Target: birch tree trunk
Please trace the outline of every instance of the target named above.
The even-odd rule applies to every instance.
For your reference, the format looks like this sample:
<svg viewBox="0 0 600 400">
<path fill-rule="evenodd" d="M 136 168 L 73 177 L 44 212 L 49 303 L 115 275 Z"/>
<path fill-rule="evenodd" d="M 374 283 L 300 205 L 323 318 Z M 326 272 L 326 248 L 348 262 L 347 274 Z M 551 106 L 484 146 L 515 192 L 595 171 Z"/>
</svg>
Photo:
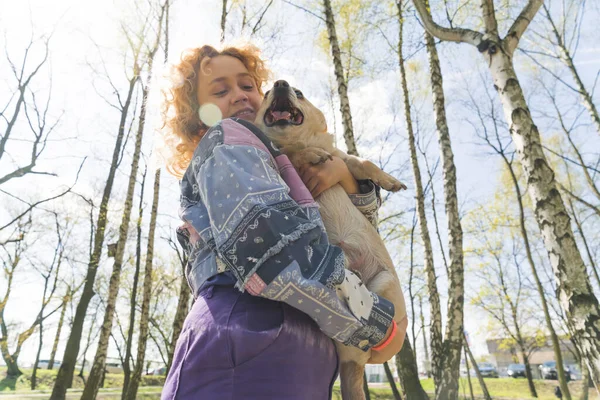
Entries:
<svg viewBox="0 0 600 400">
<path fill-rule="evenodd" d="M 428 378 L 432 377 L 431 376 L 431 362 L 429 356 L 428 346 L 426 333 L 425 326 L 425 321 L 424 317 L 423 308 L 422 298 L 423 297 L 419 296 L 420 310 L 420 314 L 421 328 L 423 337 L 424 355 L 424 361 L 425 371 Z"/>
<path fill-rule="evenodd" d="M 428 400 L 429 398 L 421 385 L 417 369 L 413 367 L 416 363 L 415 354 L 410 342 L 407 336 L 400 352 L 396 356 L 396 365 L 402 388 L 406 399 L 415 400 Z"/>
<path fill-rule="evenodd" d="M 155 235 L 160 188 L 161 170 L 157 169 L 155 173 L 155 178 L 153 192 L 153 199 L 148 236 L 144 277 L 143 288 L 142 308 L 140 318 L 140 332 L 138 338 L 138 345 L 136 362 L 131 381 L 124 398 L 134 400 L 137 396 L 137 392 L 141 381 L 148 337 L 149 330 L 148 326 L 150 302 L 150 297 L 152 286 L 153 260 Z M 169 22 L 170 0 L 165 0 L 161 10 L 161 15 L 159 23 L 162 28 L 162 22 L 164 16 L 164 64 L 167 65 L 169 46 Z M 159 30 L 154 51 L 156 51 L 160 42 L 162 29 Z M 149 76 L 148 85 L 151 81 Z M 152 66 L 152 58 L 150 64 Z M 169 367 L 167 366 L 167 374 Z"/>
<path fill-rule="evenodd" d="M 67 388 L 71 387 L 76 362 L 79 352 L 83 326 L 89 304 L 94 294 L 94 284 L 104 242 L 106 226 L 108 221 L 108 207 L 123 142 L 126 124 L 134 90 L 139 77 L 135 73 L 129 81 L 129 85 L 126 97 L 121 110 L 121 115 L 110 167 L 99 210 L 93 249 L 88 266 L 82 295 L 76 309 L 75 315 L 63 357 L 62 363 L 57 376 L 50 400 L 64 400 Z M 140 52 L 138 47 L 136 54 Z"/>
<path fill-rule="evenodd" d="M 430 328 L 432 372 L 436 388 L 441 385 L 442 373 L 442 319 L 437 280 L 433 259 L 433 254 L 426 215 L 424 194 L 413 129 L 407 80 L 403 54 L 403 6 L 401 1 L 397 2 L 399 21 L 399 35 L 398 50 L 401 84 L 404 100 L 404 110 L 413 175 L 415 180 L 416 200 L 416 207 L 421 237 L 424 249 L 424 267 L 427 279 L 430 307 Z"/>
<path fill-rule="evenodd" d="M 70 300 L 70 288 L 67 289 L 67 294 L 63 297 L 63 301 L 60 315 L 56 333 L 47 369 L 52 371 L 54 364 L 55 358 L 59 342 L 65 315 L 67 306 Z"/>
<path fill-rule="evenodd" d="M 442 362 L 443 370 L 440 386 L 436 386 L 436 397 L 440 399 L 448 398 L 452 399 L 458 396 L 462 338 L 463 334 L 464 302 L 464 275 L 463 236 L 458 207 L 456 170 L 445 110 L 445 102 L 441 69 L 439 59 L 433 38 L 429 33 L 425 32 L 426 46 L 428 51 L 433 102 L 433 106 L 443 168 L 443 181 L 445 210 L 448 223 L 449 267 L 449 284 L 448 293 L 449 297 L 448 312 L 442 355 Z"/>
<path fill-rule="evenodd" d="M 571 215 L 575 223 L 583 244 L 594 276 L 599 288 L 600 286 L 600 276 L 593 256 L 590 250 L 587 239 L 583 230 L 583 227 L 579 218 L 576 212 L 571 199 L 568 199 L 569 207 L 571 211 Z"/>
<path fill-rule="evenodd" d="M 109 339 L 112 330 L 113 320 L 119 288 L 123 261 L 128 234 L 135 186 L 140 156 L 143 133 L 143 126 L 145 119 L 145 107 L 142 107 L 131 167 L 127 191 L 117 245 L 112 272 L 109 283 L 108 296 L 106 303 L 104 319 L 101 328 L 98 345 L 89 376 L 82 395 L 82 399 L 95 399 L 97 395 L 105 366 Z M 146 90 L 144 91 L 143 98 L 143 104 L 145 104 L 147 96 Z"/>
<path fill-rule="evenodd" d="M 577 336 L 585 357 L 588 361 L 595 382 L 599 382 L 600 360 L 600 308 L 591 288 L 588 275 L 571 228 L 570 219 L 555 181 L 555 175 L 543 153 L 539 133 L 532 119 L 511 61 L 504 53 L 500 51 L 491 57 L 491 69 L 494 80 L 504 107 L 505 118 L 509 121 L 511 134 L 524 169 L 537 221 L 557 279 L 559 299 L 567 315 L 571 330 Z"/>
<path fill-rule="evenodd" d="M 465 349 L 467 353 L 477 377 L 481 388 L 483 393 L 484 400 L 492 400 L 484 380 L 479 369 L 476 361 L 472 353 L 469 345 L 467 340 L 465 336 L 463 336 Z"/>
<path fill-rule="evenodd" d="M 182 274 L 180 285 L 180 292 L 176 311 L 173 323 L 172 336 L 170 344 L 168 348 L 168 354 L 167 375 L 172 364 L 175 347 L 178 339 L 182 330 L 183 324 L 189 309 L 189 302 L 191 293 L 184 273 Z"/>
<path fill-rule="evenodd" d="M 227 16 L 228 12 L 227 11 L 227 0 L 222 0 L 222 8 L 220 26 L 221 32 L 221 36 L 220 40 L 222 44 L 225 40 L 225 33 Z"/>
<path fill-rule="evenodd" d="M 154 244 L 160 188 L 161 169 L 158 169 L 155 174 L 153 200 L 149 230 L 146 257 L 143 286 L 143 296 L 141 313 L 140 318 L 140 326 L 136 362 L 132 377 L 124 400 L 135 400 L 136 398 L 142 375 L 149 329 L 148 326 L 150 303 L 150 299 L 152 287 L 153 261 Z"/>
<path fill-rule="evenodd" d="M 146 61 L 148 76 L 148 82 L 143 86 L 142 101 L 136 138 L 123 213 L 119 233 L 116 252 L 114 258 L 113 270 L 110 278 L 108 295 L 103 323 L 101 329 L 98 345 L 90 373 L 82 395 L 82 399 L 95 399 L 97 394 L 105 367 L 108 344 L 112 327 L 115 308 L 120 285 L 120 280 L 126 243 L 128 237 L 135 187 L 144 132 L 147 104 L 152 74 L 153 59 L 158 49 L 164 13 L 164 7 L 158 21 L 159 28 L 154 45 L 150 50 Z M 139 69 L 139 65 L 135 64 L 134 68 Z"/>
<path fill-rule="evenodd" d="M 133 333 L 135 329 L 135 315 L 137 294 L 138 288 L 141 259 L 142 222 L 143 212 L 143 200 L 147 170 L 146 168 L 142 175 L 142 179 L 139 196 L 138 217 L 136 224 L 136 231 L 137 235 L 136 242 L 136 261 L 131 294 L 130 299 L 130 304 L 129 323 L 126 342 L 126 346 L 123 366 L 124 378 L 122 390 L 122 399 L 124 400 L 131 376 L 131 368 L 130 363 L 132 352 Z"/>
<path fill-rule="evenodd" d="M 467 378 L 469 389 L 470 396 L 471 400 L 474 400 L 473 386 L 472 385 L 470 373 L 469 361 L 467 353 L 466 346 L 463 346 L 464 355 L 466 370 Z"/>
<path fill-rule="evenodd" d="M 530 112 L 512 62 L 512 56 L 520 38 L 541 6 L 544 0 L 530 0 L 513 23 L 504 39 L 499 39 L 492 0 L 482 0 L 486 35 L 468 29 L 444 28 L 434 23 L 423 0 L 412 0 L 426 28 L 432 35 L 444 40 L 474 44 L 484 57 L 489 67 L 493 82 L 502 103 L 506 120 L 524 171 L 537 222 L 557 281 L 557 293 L 568 320 L 569 329 L 576 336 L 596 386 L 600 380 L 600 307 L 591 287 L 588 275 L 571 228 L 570 219 L 555 180 L 555 175 L 542 150 L 540 134 L 532 119 Z"/>
<path fill-rule="evenodd" d="M 571 398 L 564 370 L 564 365 L 559 340 L 553 325 L 545 293 L 534 262 L 525 222 L 525 216 L 522 196 L 520 186 L 515 172 L 511 163 L 502 151 L 501 155 L 509 171 L 515 189 L 515 193 L 519 210 L 519 222 L 521 234 L 523 239 L 527 257 L 540 299 L 547 328 L 550 334 L 555 358 L 558 377 L 561 390 L 567 400 Z M 530 366 L 528 371 L 528 364 L 525 363 L 527 375 L 531 387 L 533 385 Z M 523 350 L 523 357 L 525 362 L 525 351 Z"/>
<path fill-rule="evenodd" d="M 333 12 L 330 0 L 323 0 L 324 10 L 329 42 L 331 47 L 332 56 L 340 101 L 340 109 L 342 116 L 342 121 L 344 129 L 344 137 L 347 148 L 347 153 L 351 155 L 358 155 L 354 135 L 352 119 L 350 105 L 348 95 L 348 83 L 344 74 L 343 66 L 341 56 L 336 30 Z"/>
</svg>

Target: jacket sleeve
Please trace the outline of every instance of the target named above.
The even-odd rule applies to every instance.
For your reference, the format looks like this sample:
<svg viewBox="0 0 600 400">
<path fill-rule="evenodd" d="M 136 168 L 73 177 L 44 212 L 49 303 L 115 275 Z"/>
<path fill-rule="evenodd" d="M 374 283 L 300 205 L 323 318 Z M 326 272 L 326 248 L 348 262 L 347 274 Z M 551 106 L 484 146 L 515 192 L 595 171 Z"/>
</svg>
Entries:
<svg viewBox="0 0 600 400">
<path fill-rule="evenodd" d="M 307 209 L 298 205 L 289 195 L 289 189 L 279 174 L 269 154 L 255 146 L 221 144 L 213 148 L 212 153 L 201 163 L 192 161 L 197 188 L 208 213 L 214 248 L 220 258 L 236 278 L 238 288 L 272 300 L 284 302 L 304 312 L 314 319 L 322 331 L 330 337 L 345 344 L 357 347 L 365 351 L 382 340 L 394 316 L 394 304 L 369 291 L 355 274 L 345 269 L 345 257 L 341 249 L 328 243 L 321 222 L 310 218 Z"/>
<path fill-rule="evenodd" d="M 349 194 L 348 196 L 352 202 L 356 207 L 368 220 L 377 230 L 378 226 L 378 211 L 381 205 L 380 188 L 375 183 L 370 180 L 360 180 L 358 181 L 360 193 L 354 194 Z"/>
</svg>

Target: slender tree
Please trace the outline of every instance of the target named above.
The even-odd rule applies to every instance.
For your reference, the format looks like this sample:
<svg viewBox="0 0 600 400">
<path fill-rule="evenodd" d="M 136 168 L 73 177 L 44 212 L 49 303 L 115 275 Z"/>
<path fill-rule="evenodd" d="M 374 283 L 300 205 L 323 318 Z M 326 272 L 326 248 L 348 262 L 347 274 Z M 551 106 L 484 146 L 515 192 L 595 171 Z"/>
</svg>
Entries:
<svg viewBox="0 0 600 400">
<path fill-rule="evenodd" d="M 454 397 L 454 390 L 458 391 L 464 312 L 464 278 L 463 235 L 458 206 L 457 183 L 456 170 L 445 109 L 445 101 L 441 68 L 437 50 L 432 36 L 426 30 L 425 38 L 429 61 L 433 104 L 438 140 L 442 162 L 442 170 L 444 193 L 444 202 L 448 227 L 449 269 L 449 283 L 448 294 L 449 298 L 447 323 L 443 346 L 442 358 L 443 372 L 440 386 L 435 388 L 437 398 Z"/>
<path fill-rule="evenodd" d="M 570 399 L 570 392 L 566 380 L 558 336 L 557 335 L 550 315 L 545 292 L 537 270 L 532 251 L 526 224 L 526 217 L 523 196 L 521 188 L 514 165 L 513 156 L 508 154 L 506 146 L 503 142 L 500 131 L 501 125 L 493 100 L 486 88 L 486 92 L 490 105 L 489 116 L 491 124 L 486 123 L 483 113 L 477 101 L 471 96 L 471 100 L 480 123 L 481 127 L 479 135 L 495 153 L 501 157 L 504 165 L 509 173 L 514 189 L 516 202 L 519 210 L 519 228 L 531 273 L 534 280 L 544 315 L 546 326 L 550 335 L 555 359 L 557 363 L 557 371 L 561 390 L 566 399 Z M 531 394 L 535 393 L 535 388 L 529 363 L 527 361 L 526 368 L 526 374 L 529 384 Z M 491 126 L 491 133 L 488 127 Z M 527 358 L 523 356 L 524 361 Z"/>
<path fill-rule="evenodd" d="M 398 51 L 401 85 L 404 101 L 404 110 L 410 155 L 415 183 L 416 199 L 416 207 L 420 233 L 424 249 L 424 269 L 426 274 L 429 294 L 430 310 L 431 319 L 430 332 L 432 360 L 432 372 L 436 388 L 441 386 L 442 372 L 442 340 L 442 319 L 436 273 L 433 258 L 433 253 L 425 209 L 425 198 L 419 164 L 411 115 L 410 97 L 408 87 L 403 50 L 404 4 L 400 1 L 396 3 L 398 10 L 399 28 Z"/>
<path fill-rule="evenodd" d="M 65 349 L 62 362 L 52 391 L 51 400 L 65 400 L 66 390 L 71 386 L 76 362 L 79 352 L 84 322 L 89 304 L 94 294 L 94 284 L 102 252 L 105 236 L 105 232 L 108 221 L 108 204 L 110 200 L 115 177 L 119 162 L 126 130 L 126 126 L 129 115 L 129 110 L 132 103 L 133 95 L 139 79 L 139 68 L 133 68 L 132 74 L 128 76 L 128 86 L 124 100 L 114 84 L 109 80 L 117 95 L 117 104 L 113 106 L 119 111 L 120 117 L 112 158 L 98 213 L 93 249 L 87 269 L 83 291 L 77 307 L 70 334 Z M 133 56 L 133 65 L 138 65 L 143 43 L 139 41 L 132 50 Z"/>
<path fill-rule="evenodd" d="M 513 66 L 513 55 L 521 37 L 543 3 L 543 0 L 529 0 L 509 29 L 504 39 L 499 36 L 493 0 L 482 0 L 482 11 L 485 33 L 463 28 L 444 28 L 434 22 L 424 0 L 412 0 L 425 27 L 430 34 L 442 40 L 472 44 L 481 52 L 487 63 L 504 109 L 505 118 L 508 123 L 529 187 L 536 218 L 557 280 L 559 298 L 568 318 L 570 329 L 577 337 L 595 383 L 600 382 L 600 307 L 591 286 L 570 225 L 570 220 L 560 193 L 557 188 L 554 172 L 547 161 L 542 149 L 540 135 L 530 113 L 524 94 Z"/>
<path fill-rule="evenodd" d="M 395 400 L 402 400 L 400 393 L 398 391 L 397 387 L 395 383 L 394 377 L 390 368 L 388 362 L 386 362 L 383 364 L 387 379 L 393 394 Z"/>
<path fill-rule="evenodd" d="M 424 359 L 424 366 L 425 372 L 428 378 L 432 377 L 431 376 L 431 362 L 429 356 L 428 344 L 427 340 L 425 320 L 423 310 L 422 296 L 419 296 L 420 315 L 421 329 L 423 337 Z"/>
<path fill-rule="evenodd" d="M 48 370 L 52 370 L 54 366 L 55 358 L 61 334 L 67 307 L 72 298 L 71 289 L 69 285 L 64 296 L 63 296 L 60 315 L 54 340 L 47 368 Z"/>
<path fill-rule="evenodd" d="M 136 308 L 141 259 L 142 224 L 143 212 L 143 201 L 147 170 L 147 165 L 142 174 L 142 180 L 140 186 L 138 213 L 138 218 L 136 222 L 136 250 L 135 267 L 130 298 L 129 324 L 128 326 L 125 353 L 122 365 L 123 365 L 124 379 L 122 393 L 122 399 L 125 398 L 131 375 L 131 366 L 130 362 L 132 355 L 133 334 L 135 329 L 135 318 Z"/>
<path fill-rule="evenodd" d="M 484 380 L 479 369 L 476 361 L 472 353 L 467 339 L 465 334 L 464 339 L 464 347 L 474 369 L 483 393 L 484 400 L 490 400 L 492 399 L 490 395 Z"/>
<path fill-rule="evenodd" d="M 90 374 L 82 395 L 83 399 L 96 397 L 100 385 L 100 381 L 105 367 L 107 349 L 113 322 L 114 312 L 119 289 L 121 272 L 129 230 L 129 226 L 133 204 L 133 200 L 145 125 L 147 100 L 149 94 L 153 60 L 159 46 L 164 15 L 164 7 L 162 7 L 158 21 L 158 30 L 154 44 L 149 49 L 145 60 L 140 64 L 134 64 L 135 75 L 139 75 L 145 63 L 148 73 L 148 80 L 142 89 L 142 101 L 131 167 L 121 224 L 119 230 L 119 237 L 115 254 L 112 274 L 110 280 L 108 296 L 105 313 L 97 349 Z M 131 37 L 127 32 L 128 39 L 132 48 L 138 47 Z"/>
<path fill-rule="evenodd" d="M 561 14 L 558 19 L 553 16 L 553 9 L 546 4 L 542 4 L 542 13 L 546 28 L 543 32 L 533 31 L 536 45 L 534 50 L 524 49 L 523 52 L 538 66 L 552 75 L 555 80 L 580 97 L 583 105 L 588 111 L 591 120 L 598 134 L 600 134 L 600 114 L 593 98 L 593 88 L 591 92 L 586 86 L 574 59 L 580 39 L 581 27 L 587 6 L 585 1 L 573 0 L 562 1 L 561 8 Z M 573 83 L 560 74 L 554 71 L 547 66 L 546 60 L 555 60 L 561 62 L 571 75 Z M 538 41 L 544 44 L 539 45 Z"/>
<path fill-rule="evenodd" d="M 22 373 L 18 366 L 18 359 L 24 344 L 35 332 L 44 321 L 58 310 L 60 306 L 47 313 L 44 312 L 52 299 L 52 295 L 56 289 L 58 280 L 54 279 L 56 271 L 55 267 L 56 259 L 49 270 L 42 273 L 45 289 L 43 294 L 41 307 L 33 321 L 22 331 L 9 331 L 9 325 L 5 318 L 5 314 L 10 297 L 14 289 L 15 274 L 23 267 L 25 255 L 29 248 L 36 245 L 35 240 L 31 238 L 32 220 L 31 214 L 26 218 L 19 219 L 15 227 L 16 231 L 12 236 L 18 239 L 0 245 L 2 251 L 0 258 L 3 273 L 6 278 L 3 294 L 0 298 L 0 352 L 7 367 L 6 374 L 10 377 L 19 377 Z M 9 341 L 9 335 L 14 337 L 14 349 L 11 353 Z"/>
<path fill-rule="evenodd" d="M 44 281 L 44 287 L 42 297 L 42 304 L 40 308 L 39 315 L 40 322 L 39 325 L 39 336 L 38 347 L 32 373 L 30 386 L 31 390 L 35 390 L 37 383 L 37 374 L 38 366 L 43 345 L 43 340 L 44 328 L 43 323 L 46 318 L 44 315 L 46 309 L 53 297 L 58 287 L 61 266 L 65 258 L 65 242 L 68 235 L 68 221 L 62 229 L 59 220 L 58 213 L 53 212 L 54 222 L 57 239 L 53 258 L 49 266 L 44 270 L 40 272 Z M 62 304 L 58 309 L 64 309 Z"/>
<path fill-rule="evenodd" d="M 467 346 L 463 346 L 465 364 L 469 390 L 471 400 L 474 400 L 474 396 L 472 384 L 471 380 L 469 362 L 466 347 Z"/>
<path fill-rule="evenodd" d="M 328 36 L 330 45 L 338 91 L 340 99 L 340 111 L 342 115 L 342 122 L 344 129 L 344 137 L 347 149 L 347 153 L 353 155 L 358 155 L 355 139 L 348 93 L 348 80 L 344 73 L 341 54 L 337 36 L 334 15 L 330 0 L 323 0 L 323 5 Z"/>
</svg>

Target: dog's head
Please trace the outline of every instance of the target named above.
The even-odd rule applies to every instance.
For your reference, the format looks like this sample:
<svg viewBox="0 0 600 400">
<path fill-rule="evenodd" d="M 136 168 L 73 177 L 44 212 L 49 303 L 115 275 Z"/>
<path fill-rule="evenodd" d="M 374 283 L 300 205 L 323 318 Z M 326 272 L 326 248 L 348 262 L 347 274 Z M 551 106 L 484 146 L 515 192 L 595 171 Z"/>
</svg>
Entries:
<svg viewBox="0 0 600 400">
<path fill-rule="evenodd" d="M 310 133 L 327 133 L 327 128 L 326 119 L 322 112 L 307 100 L 301 91 L 292 87 L 285 80 L 279 80 L 274 83 L 273 88 L 265 93 L 264 99 L 257 113 L 255 124 L 260 128 L 272 139 L 277 142 L 285 137 L 292 137 Z"/>
</svg>

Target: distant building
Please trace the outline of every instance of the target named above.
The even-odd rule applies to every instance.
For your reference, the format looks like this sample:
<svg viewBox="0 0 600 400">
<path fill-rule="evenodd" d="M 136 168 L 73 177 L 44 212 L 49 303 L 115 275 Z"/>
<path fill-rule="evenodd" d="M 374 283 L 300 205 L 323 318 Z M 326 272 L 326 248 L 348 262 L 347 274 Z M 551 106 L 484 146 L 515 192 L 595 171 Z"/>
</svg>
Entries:
<svg viewBox="0 0 600 400">
<path fill-rule="evenodd" d="M 492 362 L 496 365 L 498 372 L 505 376 L 508 364 L 524 363 L 519 350 L 513 343 L 512 345 L 510 339 L 491 339 L 486 341 L 488 351 L 492 358 Z M 545 342 L 540 345 L 536 346 L 529 356 L 529 360 L 534 378 L 541 378 L 539 371 L 539 366 L 545 362 L 555 360 L 554 352 L 550 338 L 548 337 Z M 560 340 L 560 347 L 564 364 L 568 366 L 577 366 L 573 344 L 567 340 Z"/>
<path fill-rule="evenodd" d="M 365 371 L 367 378 L 368 383 L 375 383 L 388 382 L 387 378 L 383 364 L 367 364 L 365 367 Z M 390 367 L 392 363 L 389 363 Z M 391 373 L 395 375 L 394 372 Z"/>
</svg>

